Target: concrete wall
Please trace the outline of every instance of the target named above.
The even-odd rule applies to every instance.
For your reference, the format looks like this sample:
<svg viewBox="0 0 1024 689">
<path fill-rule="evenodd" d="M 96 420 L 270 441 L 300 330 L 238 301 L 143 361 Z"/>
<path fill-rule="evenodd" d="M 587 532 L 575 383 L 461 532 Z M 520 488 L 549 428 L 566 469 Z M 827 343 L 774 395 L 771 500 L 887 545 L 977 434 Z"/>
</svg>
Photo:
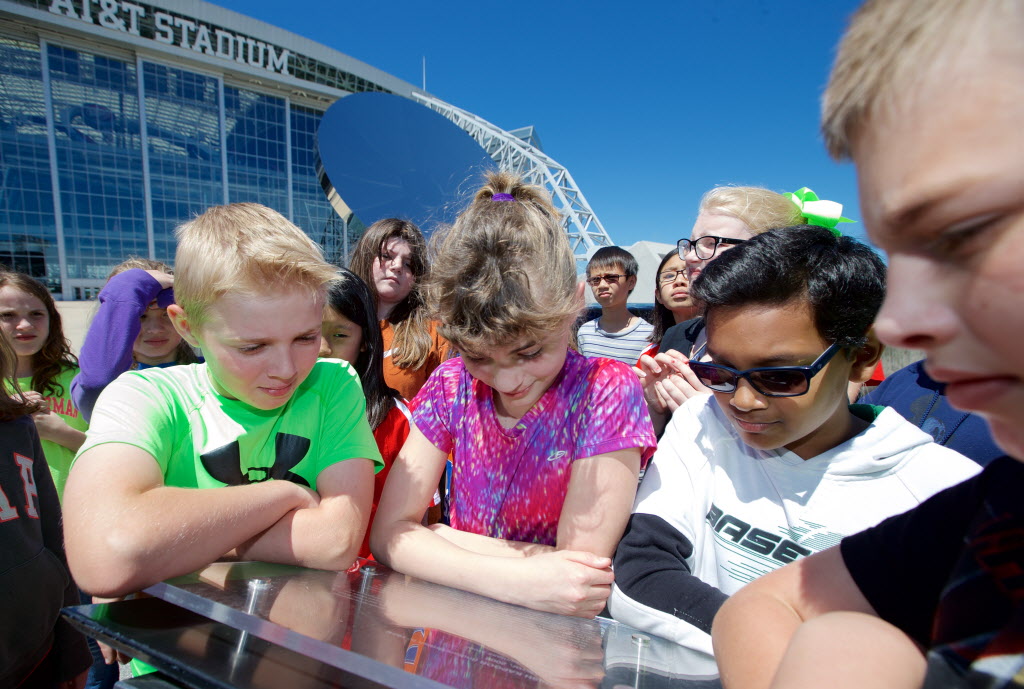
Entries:
<svg viewBox="0 0 1024 689">
<path fill-rule="evenodd" d="M 74 353 L 78 354 L 97 302 L 93 301 L 57 301 L 56 305 L 60 313 L 64 332 L 66 337 L 71 340 Z"/>
</svg>

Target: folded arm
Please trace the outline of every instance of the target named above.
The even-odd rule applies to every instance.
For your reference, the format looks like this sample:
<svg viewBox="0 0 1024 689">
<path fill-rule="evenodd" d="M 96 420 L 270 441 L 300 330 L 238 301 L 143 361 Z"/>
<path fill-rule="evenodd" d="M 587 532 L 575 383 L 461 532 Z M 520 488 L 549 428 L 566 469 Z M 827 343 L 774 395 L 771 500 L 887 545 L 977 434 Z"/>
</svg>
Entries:
<svg viewBox="0 0 1024 689">
<path fill-rule="evenodd" d="M 770 686 L 793 638 L 804 623 L 830 613 L 847 612 L 876 616 L 875 612 L 854 581 L 844 563 L 839 547 L 834 547 L 809 557 L 798 560 L 768 574 L 743 587 L 724 604 L 714 621 L 712 635 L 715 653 L 724 687 L 765 688 Z M 842 654 L 842 647 L 835 651 Z"/>
<path fill-rule="evenodd" d="M 168 578 L 191 572 L 216 560 L 232 549 L 261 534 L 293 510 L 316 507 L 320 501 L 313 492 L 287 481 L 271 481 L 251 485 L 206 489 L 166 487 L 158 463 L 148 452 L 127 444 L 109 443 L 90 448 L 76 460 L 66 484 L 64 506 L 65 538 L 70 569 L 82 589 L 97 595 L 112 597 L 133 592 Z"/>
<path fill-rule="evenodd" d="M 560 523 L 557 550 L 531 544 L 519 544 L 472 534 L 457 534 L 449 529 L 432 530 L 419 524 L 424 504 L 428 504 L 447 457 L 414 426 L 391 472 L 379 506 L 370 544 L 376 557 L 395 569 L 430 581 L 536 609 L 592 617 L 603 608 L 612 579 L 609 557 L 627 519 L 639 461 L 639 450 L 626 450 L 576 461 Z M 595 495 L 595 488 L 605 489 L 607 495 Z"/>
<path fill-rule="evenodd" d="M 671 616 L 710 635 L 713 618 L 727 599 L 726 594 L 695 576 L 689 564 L 694 550 L 692 542 L 664 519 L 654 514 L 637 513 L 632 516 L 615 556 L 616 587 L 618 592 L 611 605 L 613 616 L 638 628 L 647 629 L 678 642 L 692 635 L 692 630 L 671 624 Z"/>
<path fill-rule="evenodd" d="M 234 553 L 241 559 L 284 563 L 325 570 L 345 570 L 354 562 L 367 526 L 373 490 L 373 463 L 370 459 L 354 458 L 336 463 L 323 470 L 317 479 L 318 505 L 287 512 L 268 529 L 238 546 Z"/>
</svg>

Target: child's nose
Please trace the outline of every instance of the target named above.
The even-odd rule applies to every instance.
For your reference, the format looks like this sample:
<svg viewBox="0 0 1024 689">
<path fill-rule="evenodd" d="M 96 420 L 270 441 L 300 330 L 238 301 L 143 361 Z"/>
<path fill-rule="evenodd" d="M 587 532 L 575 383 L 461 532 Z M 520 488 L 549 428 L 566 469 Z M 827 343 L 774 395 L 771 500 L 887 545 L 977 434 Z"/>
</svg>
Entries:
<svg viewBox="0 0 1024 689">
<path fill-rule="evenodd" d="M 330 356 L 331 352 L 327 336 L 323 335 L 321 337 L 320 344 L 319 357 L 326 357 Z"/>
<path fill-rule="evenodd" d="M 755 390 L 748 380 L 740 378 L 736 388 L 730 401 L 731 406 L 741 411 L 751 411 L 755 409 L 764 408 L 766 404 L 765 398 Z"/>
<path fill-rule="evenodd" d="M 505 393 L 510 393 L 515 391 L 521 386 L 523 378 L 522 374 L 513 369 L 500 369 L 496 374 L 494 380 L 494 388 L 500 392 Z"/>
<path fill-rule="evenodd" d="M 960 321 L 952 305 L 956 303 L 955 295 L 963 289 L 953 282 L 956 272 L 935 270 L 927 259 L 911 256 L 892 255 L 890 259 L 886 297 L 875 323 L 875 329 L 880 339 L 887 344 L 899 347 L 929 351 L 948 342 L 956 336 Z"/>
<path fill-rule="evenodd" d="M 289 350 L 285 350 L 273 357 L 268 368 L 268 376 L 284 380 L 290 379 L 296 375 L 298 368 L 296 361 L 296 354 Z"/>
</svg>

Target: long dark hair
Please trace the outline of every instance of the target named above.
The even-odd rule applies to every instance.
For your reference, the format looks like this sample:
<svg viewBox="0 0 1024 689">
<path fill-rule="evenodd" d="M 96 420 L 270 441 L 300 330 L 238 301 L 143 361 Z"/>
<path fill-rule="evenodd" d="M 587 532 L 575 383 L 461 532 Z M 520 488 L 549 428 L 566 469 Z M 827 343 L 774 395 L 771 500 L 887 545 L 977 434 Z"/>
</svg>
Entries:
<svg viewBox="0 0 1024 689">
<path fill-rule="evenodd" d="M 367 419 L 372 429 L 376 429 L 384 420 L 394 405 L 394 400 L 400 398 L 400 394 L 385 383 L 383 372 L 383 341 L 376 317 L 376 310 L 368 286 L 359 276 L 346 269 L 339 269 L 337 278 L 328 283 L 326 305 L 362 329 L 361 351 L 353 365 L 360 376 L 365 397 Z"/>
<path fill-rule="evenodd" d="M 43 346 L 32 358 L 32 374 L 31 389 L 45 396 L 62 397 L 65 391 L 57 379 L 66 368 L 79 366 L 77 358 L 72 352 L 70 341 L 64 336 L 61 317 L 52 296 L 46 287 L 37 280 L 23 273 L 0 271 L 0 288 L 9 286 L 34 296 L 42 302 L 48 314 L 48 335 Z"/>
<path fill-rule="evenodd" d="M 394 365 L 403 369 L 417 370 L 425 364 L 432 344 L 429 328 L 429 321 L 421 291 L 423 281 L 427 275 L 426 242 L 419 228 L 412 222 L 395 218 L 387 218 L 375 222 L 366 230 L 353 251 L 349 264 L 351 271 L 365 282 L 371 296 L 371 303 L 374 307 L 373 323 L 377 323 L 376 310 L 378 296 L 373 278 L 373 264 L 381 257 L 388 242 L 392 239 L 404 240 L 410 247 L 410 269 L 415 278 L 411 292 L 402 302 L 396 305 L 387 320 L 394 328 L 391 359 Z"/>
<path fill-rule="evenodd" d="M 676 324 L 675 317 L 673 313 L 662 303 L 658 300 L 657 295 L 660 290 L 660 275 L 668 261 L 678 254 L 674 250 L 669 252 L 664 256 L 659 265 L 655 274 L 655 294 L 654 307 L 652 313 L 652 321 L 653 331 L 647 340 L 659 346 L 666 330 Z"/>
</svg>

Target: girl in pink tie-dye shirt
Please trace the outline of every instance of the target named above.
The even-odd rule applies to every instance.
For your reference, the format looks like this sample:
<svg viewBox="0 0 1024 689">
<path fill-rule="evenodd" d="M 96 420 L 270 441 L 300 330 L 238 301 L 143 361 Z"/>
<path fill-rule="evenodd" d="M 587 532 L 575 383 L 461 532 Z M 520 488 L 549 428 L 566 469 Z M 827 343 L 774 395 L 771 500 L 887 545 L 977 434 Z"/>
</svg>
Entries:
<svg viewBox="0 0 1024 689">
<path fill-rule="evenodd" d="M 426 288 L 428 303 L 441 325 L 440 332 L 461 355 L 438 368 L 412 403 L 414 427 L 389 476 L 370 539 L 375 556 L 395 569 L 428 580 L 537 609 L 591 617 L 602 610 L 613 579 L 609 561 L 629 516 L 641 462 L 653 452 L 655 439 L 637 377 L 628 366 L 607 359 L 586 359 L 568 348 L 570 331 L 582 303 L 582 283 L 577 282 L 573 253 L 547 193 L 507 173 L 495 173 L 450 229 L 434 236 L 436 254 Z M 450 526 L 422 527 L 420 520 L 450 454 L 453 462 Z"/>
</svg>

